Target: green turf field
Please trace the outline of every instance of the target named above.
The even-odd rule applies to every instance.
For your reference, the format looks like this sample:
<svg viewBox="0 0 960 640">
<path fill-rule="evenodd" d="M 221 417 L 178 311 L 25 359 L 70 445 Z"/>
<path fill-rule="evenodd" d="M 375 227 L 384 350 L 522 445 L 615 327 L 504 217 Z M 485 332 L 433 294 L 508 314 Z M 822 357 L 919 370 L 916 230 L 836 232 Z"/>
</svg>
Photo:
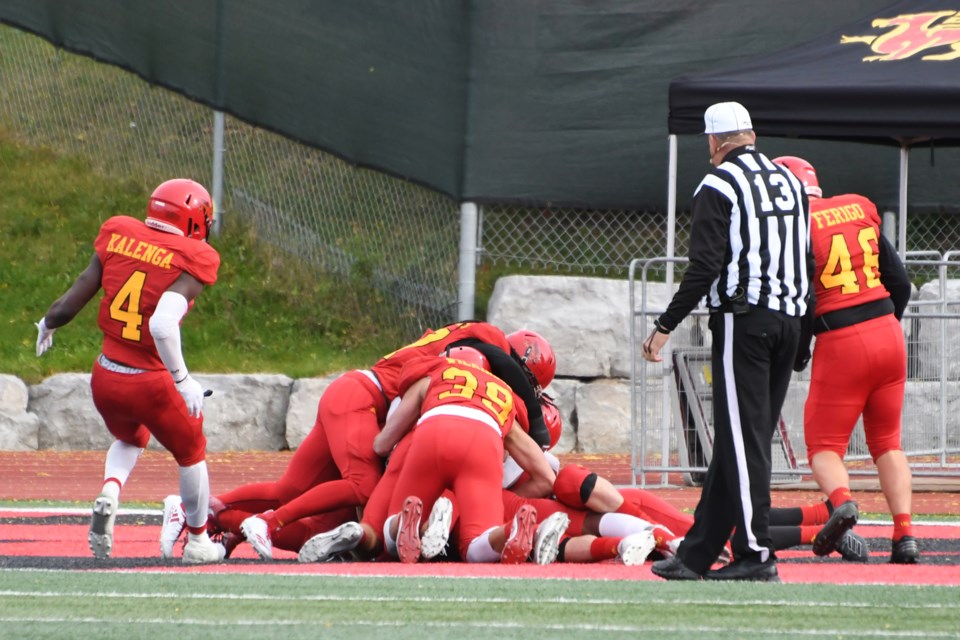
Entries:
<svg viewBox="0 0 960 640">
<path fill-rule="evenodd" d="M 99 638 L 106 639 L 227 638 L 396 639 L 479 638 L 504 639 L 667 638 L 960 638 L 960 593 L 955 587 L 734 584 L 567 580 L 347 577 L 287 575 L 13 571 L 0 571 L 0 638 Z"/>
</svg>

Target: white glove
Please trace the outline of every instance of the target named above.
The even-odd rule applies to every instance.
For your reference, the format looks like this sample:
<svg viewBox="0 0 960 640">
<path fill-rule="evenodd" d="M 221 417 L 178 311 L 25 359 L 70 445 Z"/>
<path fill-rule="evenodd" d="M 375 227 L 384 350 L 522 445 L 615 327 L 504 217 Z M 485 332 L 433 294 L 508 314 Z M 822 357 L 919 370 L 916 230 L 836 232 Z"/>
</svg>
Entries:
<svg viewBox="0 0 960 640">
<path fill-rule="evenodd" d="M 174 385 L 184 400 L 191 416 L 199 418 L 201 414 L 204 397 L 204 391 L 202 385 L 194 379 L 188 374 L 184 379 Z"/>
<path fill-rule="evenodd" d="M 38 335 L 36 345 L 36 356 L 39 357 L 48 349 L 53 345 L 53 335 L 56 330 L 47 328 L 44 317 L 37 323 L 34 324 L 38 330 Z"/>
</svg>

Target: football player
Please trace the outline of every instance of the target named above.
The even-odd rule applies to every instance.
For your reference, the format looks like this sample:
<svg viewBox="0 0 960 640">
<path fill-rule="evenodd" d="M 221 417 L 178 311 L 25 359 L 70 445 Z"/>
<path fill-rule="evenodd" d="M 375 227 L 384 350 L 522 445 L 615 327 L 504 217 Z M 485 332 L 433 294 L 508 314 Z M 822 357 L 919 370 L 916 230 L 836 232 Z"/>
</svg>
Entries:
<svg viewBox="0 0 960 640">
<path fill-rule="evenodd" d="M 376 453 L 387 455 L 402 437 L 416 425 L 389 503 L 389 516 L 383 528 L 386 551 L 406 563 L 419 561 L 421 554 L 421 515 L 447 490 L 452 492 L 459 509 L 459 556 L 469 562 L 499 562 L 513 564 L 525 562 L 530 553 L 537 522 L 535 509 L 525 504 L 512 519 L 505 522 L 500 498 L 505 450 L 530 474 L 530 482 L 549 491 L 555 476 L 537 444 L 519 424 L 528 421 L 524 405 L 514 403 L 514 394 L 505 382 L 488 372 L 489 365 L 482 354 L 468 346 L 449 349 L 449 357 L 414 360 L 405 365 L 399 386 L 403 398 L 374 443 Z"/>
<path fill-rule="evenodd" d="M 436 356 L 453 345 L 469 345 L 483 352 L 496 374 L 507 381 L 527 407 L 537 407 L 529 426 L 531 437 L 545 445 L 549 438 L 538 400 L 542 387 L 550 383 L 555 371 L 555 358 L 548 342 L 535 332 L 522 330 L 506 335 L 495 326 L 482 322 L 459 322 L 425 333 L 416 341 L 383 357 L 369 370 L 352 371 L 338 378 L 326 390 L 319 401 L 316 424 L 296 451 L 285 472 L 278 481 L 245 485 L 217 497 L 234 512 L 225 516 L 227 521 L 243 510 L 254 514 L 241 523 L 244 534 L 262 558 L 271 559 L 271 537 L 282 527 L 301 518 L 347 507 L 364 507 L 383 473 L 382 459 L 374 453 L 372 444 L 385 420 L 389 404 L 397 398 L 399 377 L 405 363 L 419 357 Z M 161 539 L 175 541 L 179 533 L 176 506 L 165 511 Z M 167 498 L 175 506 L 176 496 Z"/>
<path fill-rule="evenodd" d="M 798 176 L 810 200 L 811 242 L 816 264 L 813 281 L 816 305 L 809 315 L 813 318 L 812 334 L 816 335 L 809 393 L 804 409 L 804 434 L 812 474 L 833 508 L 831 518 L 813 544 L 815 554 L 826 555 L 838 547 L 844 535 L 858 520 L 858 508 L 849 489 L 849 475 L 843 462 L 854 427 L 862 414 L 867 445 L 878 471 L 880 482 L 894 522 L 891 563 L 915 564 L 920 556 L 911 521 L 912 488 L 911 472 L 901 444 L 901 422 L 906 380 L 906 345 L 900 321 L 910 298 L 912 287 L 907 273 L 893 245 L 880 232 L 881 221 L 875 205 L 865 197 L 853 193 L 824 198 L 813 165 L 792 155 L 772 159 Z M 846 381 L 842 395 L 835 391 L 838 375 Z M 809 334 L 802 349 L 809 358 Z"/>
<path fill-rule="evenodd" d="M 53 345 L 54 331 L 70 322 L 102 288 L 98 322 L 103 335 L 102 350 L 94 362 L 91 380 L 93 402 L 115 440 L 107 452 L 102 490 L 94 503 L 88 540 L 95 559 L 110 558 L 113 546 L 113 531 L 121 490 L 152 434 L 174 457 L 179 467 L 179 483 L 183 499 L 181 528 L 186 526 L 189 536 L 182 555 L 184 563 L 213 563 L 223 559 L 223 548 L 210 540 L 206 528 L 209 487 L 202 413 L 205 391 L 189 373 L 181 350 L 180 322 L 204 288 L 215 283 L 221 258 L 207 242 L 214 215 L 211 197 L 203 186 L 190 179 L 173 179 L 160 184 L 150 196 L 145 221 L 126 216 L 113 216 L 103 223 L 94 242 L 94 252 L 89 263 L 64 295 L 53 302 L 37 326 L 36 356 L 40 356 Z M 164 557 L 170 557 L 171 549 L 163 548 Z"/>
</svg>

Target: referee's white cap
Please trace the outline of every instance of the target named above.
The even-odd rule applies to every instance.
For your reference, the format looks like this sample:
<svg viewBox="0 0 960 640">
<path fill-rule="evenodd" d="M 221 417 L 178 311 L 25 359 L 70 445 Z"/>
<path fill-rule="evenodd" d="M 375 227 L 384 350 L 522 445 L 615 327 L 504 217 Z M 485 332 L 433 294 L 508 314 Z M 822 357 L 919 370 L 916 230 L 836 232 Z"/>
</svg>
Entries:
<svg viewBox="0 0 960 640">
<path fill-rule="evenodd" d="M 719 134 L 753 129 L 750 115 L 746 108 L 738 102 L 723 102 L 714 104 L 707 108 L 704 115 L 705 125 L 705 134 Z"/>
</svg>

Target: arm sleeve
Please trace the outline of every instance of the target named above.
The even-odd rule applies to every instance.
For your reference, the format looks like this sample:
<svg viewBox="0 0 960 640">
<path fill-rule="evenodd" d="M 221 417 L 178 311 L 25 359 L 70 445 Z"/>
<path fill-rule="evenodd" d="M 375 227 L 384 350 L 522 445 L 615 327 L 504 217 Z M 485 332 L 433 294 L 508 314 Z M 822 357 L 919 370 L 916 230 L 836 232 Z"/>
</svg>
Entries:
<svg viewBox="0 0 960 640">
<path fill-rule="evenodd" d="M 523 402 L 526 408 L 529 421 L 529 436 L 542 448 L 549 447 L 551 437 L 544 421 L 540 403 L 535 391 L 530 384 L 522 367 L 513 357 L 498 347 L 474 338 L 468 338 L 451 344 L 450 346 L 469 346 L 475 348 L 485 355 L 491 366 L 491 372 L 508 384 L 513 391 Z"/>
<path fill-rule="evenodd" d="M 659 318 L 660 325 L 667 331 L 672 331 L 683 321 L 709 291 L 711 285 L 721 271 L 728 242 L 730 219 L 729 214 L 731 202 L 716 189 L 702 185 L 693 202 L 690 247 L 689 251 L 690 261 L 682 280 L 667 309 Z"/>
<path fill-rule="evenodd" d="M 895 316 L 899 321 L 903 315 L 910 298 L 912 288 L 909 276 L 896 250 L 891 243 L 885 236 L 881 235 L 879 241 L 879 257 L 880 279 L 890 295 L 895 308 Z"/>
<path fill-rule="evenodd" d="M 186 378 L 188 373 L 182 353 L 179 323 L 188 310 L 188 301 L 182 294 L 171 291 L 165 291 L 161 296 L 156 308 L 149 321 L 150 332 L 153 337 L 159 357 L 172 376 L 175 382 L 179 382 Z"/>
</svg>

